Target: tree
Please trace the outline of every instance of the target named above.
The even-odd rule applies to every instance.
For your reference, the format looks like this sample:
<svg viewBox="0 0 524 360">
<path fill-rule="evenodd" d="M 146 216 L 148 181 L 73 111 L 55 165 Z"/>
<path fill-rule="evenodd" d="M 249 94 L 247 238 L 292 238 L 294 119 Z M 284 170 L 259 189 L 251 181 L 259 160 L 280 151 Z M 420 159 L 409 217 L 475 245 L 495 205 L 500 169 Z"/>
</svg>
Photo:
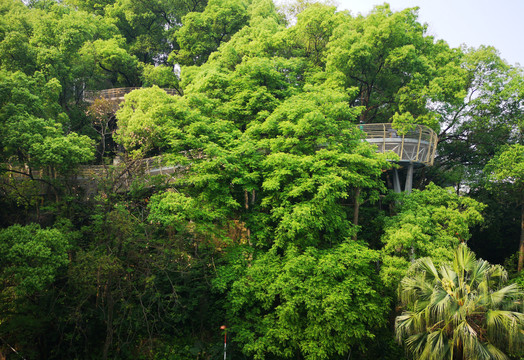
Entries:
<svg viewBox="0 0 524 360">
<path fill-rule="evenodd" d="M 283 15 L 286 19 L 287 23 L 291 25 L 295 25 L 297 21 L 297 17 L 303 12 L 311 7 L 315 7 L 319 5 L 326 5 L 334 8 L 337 4 L 333 1 L 329 0 L 322 1 L 300 0 L 281 2 L 278 9 L 279 13 Z"/>
<path fill-rule="evenodd" d="M 97 6 L 101 11 L 91 5 L 95 0 L 70 0 L 73 2 L 87 5 L 85 10 L 105 13 L 105 17 L 109 22 L 114 23 L 126 40 L 130 54 L 137 57 L 142 62 L 148 64 L 166 64 L 170 52 L 179 47 L 174 40 L 175 35 L 186 22 L 182 19 L 189 13 L 199 13 L 205 10 L 208 0 L 150 0 L 137 2 L 130 0 L 115 0 L 105 6 Z"/>
<path fill-rule="evenodd" d="M 500 265 L 491 265 L 483 260 L 477 260 L 473 252 L 464 245 L 460 245 L 455 252 L 453 262 L 442 265 L 438 271 L 430 257 L 420 259 L 413 264 L 407 276 L 402 279 L 399 290 L 403 313 L 396 318 L 395 329 L 397 340 L 405 346 L 408 357 L 415 359 L 508 359 L 516 354 L 522 356 L 524 349 L 524 316 L 522 312 L 522 300 L 524 293 L 516 284 L 506 285 L 507 277 L 506 271 Z"/>
<path fill-rule="evenodd" d="M 114 133 L 115 112 L 118 106 L 116 102 L 102 98 L 94 100 L 92 104 L 88 106 L 87 114 L 90 118 L 92 127 L 100 135 L 100 144 L 97 150 L 99 156 L 102 160 L 106 154 L 107 146 L 108 137 Z"/>
<path fill-rule="evenodd" d="M 0 264 L 0 338 L 11 344 L 20 344 L 23 353 L 35 358 L 42 337 L 46 329 L 53 328 L 54 334 L 56 330 L 53 326 L 53 315 L 49 313 L 48 302 L 52 303 L 56 302 L 55 285 L 61 278 L 69 262 L 68 251 L 72 248 L 66 234 L 55 228 L 49 229 L 43 229 L 37 224 L 30 224 L 25 226 L 14 225 L 0 231 L 0 256 L 2 260 Z"/>
<path fill-rule="evenodd" d="M 118 28 L 101 18 L 84 12 L 75 10 L 53 1 L 46 2 L 46 6 L 29 8 L 17 1 L 9 0 L 2 3 L 2 10 L 5 26 L 5 37 L 0 35 L 0 48 L 7 55 L 0 60 L 0 66 L 4 69 L 11 72 L 21 71 L 32 77 L 36 71 L 41 72 L 47 81 L 54 78 L 58 80 L 61 86 L 61 91 L 58 101 L 63 107 L 78 103 L 85 85 L 93 82 L 90 62 L 80 55 L 80 51 L 86 43 L 98 39 L 106 39 L 118 34 Z"/>
<path fill-rule="evenodd" d="M 92 142 L 88 137 L 71 132 L 67 133 L 64 129 L 69 119 L 57 102 L 61 89 L 59 82 L 54 78 L 47 81 L 42 73 L 37 73 L 33 76 L 28 76 L 20 72 L 10 73 L 0 69 L 0 91 L 3 95 L 0 104 L 0 128 L 3 135 L 0 141 L 2 161 L 17 165 L 25 165 L 29 167 L 29 172 L 25 174 L 32 178 L 31 170 L 49 167 L 55 169 L 64 175 L 81 163 L 89 161 L 93 156 Z"/>
<path fill-rule="evenodd" d="M 87 63 L 93 64 L 92 72 L 102 78 L 107 77 L 113 86 L 124 86 L 131 87 L 140 85 L 139 63 L 138 59 L 127 50 L 125 40 L 120 36 L 116 36 L 110 39 L 100 39 L 90 42 L 86 42 L 80 51 L 83 60 Z"/>
<path fill-rule="evenodd" d="M 301 10 L 297 9 L 291 11 L 299 11 L 298 18 L 295 25 L 289 30 L 291 39 L 294 40 L 294 47 L 303 51 L 301 55 L 297 50 L 295 56 L 300 55 L 305 56 L 313 65 L 325 68 L 327 47 L 335 30 L 340 25 L 344 24 L 348 19 L 348 15 L 342 12 L 336 13 L 336 7 L 323 5 L 319 3 L 312 3 L 303 5 L 305 8 Z M 301 4 L 297 4 L 298 8 L 302 6 Z"/>
<path fill-rule="evenodd" d="M 466 196 L 460 196 L 451 188 L 441 188 L 431 183 L 425 190 L 415 190 L 410 194 L 405 195 L 396 205 L 397 214 L 386 219 L 382 239 L 384 246 L 384 265 L 381 270 L 384 282 L 395 287 L 398 282 L 404 276 L 410 261 L 422 257 L 431 257 L 437 264 L 453 259 L 453 249 L 462 242 L 467 242 L 471 237 L 470 228 L 482 222 L 483 219 L 481 213 L 485 206 Z"/>
<path fill-rule="evenodd" d="M 135 157 L 144 156 L 152 150 L 156 148 L 166 147 L 168 134 L 165 127 L 167 122 L 173 117 L 173 113 L 177 110 L 176 104 L 180 101 L 156 86 L 149 88 L 136 90 L 124 96 L 126 100 L 122 107 L 115 113 L 118 120 L 118 128 L 114 137 L 117 142 L 123 145 L 126 150 Z"/>
<path fill-rule="evenodd" d="M 443 101 L 437 98 L 429 105 L 437 115 L 440 123 L 438 150 L 434 168 L 429 170 L 429 177 L 441 184 L 460 186 L 461 183 L 467 183 L 470 188 L 482 186 L 482 178 L 479 174 L 490 159 L 498 153 L 503 146 L 520 141 L 523 119 L 522 105 L 524 77 L 520 68 L 509 66 L 499 55 L 495 48 L 482 46 L 477 49 L 463 49 L 459 60 L 462 65 L 454 71 L 456 86 L 461 87 L 462 96 L 457 96 L 454 101 Z"/>
<path fill-rule="evenodd" d="M 172 118 L 164 124 L 165 134 L 169 134 L 169 147 L 175 157 L 179 150 L 200 149 L 204 156 L 192 159 L 184 177 L 176 180 L 171 191 L 153 196 L 150 203 L 150 220 L 169 226 L 171 232 L 197 244 L 220 241 L 238 255 L 233 262 L 251 259 L 249 253 L 253 252 L 251 268 L 239 270 L 235 279 L 242 278 L 238 283 L 221 283 L 221 289 L 231 294 L 230 301 L 241 301 L 229 322 L 239 330 L 236 335 L 245 353 L 262 358 L 265 351 L 276 357 L 288 357 L 298 354 L 312 358 L 338 356 L 359 348 L 359 341 L 372 338 L 375 334 L 374 327 L 381 324 L 372 309 L 382 312 L 388 308 L 377 293 L 377 275 L 371 260 L 377 253 L 349 240 L 358 230 L 350 220 L 351 209 L 346 201 L 357 186 L 362 189 L 362 199 L 377 199 L 383 188 L 380 176 L 388 164 L 385 158 L 376 154 L 373 148 L 361 140 L 354 122 L 359 110 L 348 107 L 346 95 L 327 87 L 318 89 L 312 88 L 283 100 L 268 117 L 251 121 L 243 132 L 232 122 L 223 120 L 207 107 L 214 103 L 204 97 L 186 93 L 180 107 L 172 107 Z M 275 286 L 261 314 L 259 304 L 246 308 L 255 298 L 264 297 L 260 282 L 249 280 L 254 277 Z M 332 272 L 326 268 L 325 273 L 316 264 L 324 261 L 328 264 L 343 263 L 340 269 L 340 286 L 331 280 Z M 242 237 L 227 239 L 228 224 L 245 230 Z M 361 279 L 362 289 L 352 280 L 358 272 L 369 272 L 374 280 Z M 369 315 L 361 326 L 353 320 L 359 310 L 369 309 Z M 375 300 L 369 305 L 359 296 L 361 290 Z M 220 272 L 231 272 L 235 265 L 229 264 L 218 267 Z M 309 301 L 299 294 L 311 287 Z M 251 293 L 242 292 L 246 281 L 253 288 Z M 346 314 L 336 310 L 337 306 L 351 311 Z M 192 103 L 199 111 L 184 107 Z M 354 255 L 363 262 L 353 262 L 354 258 L 346 254 Z M 285 318 L 279 320 L 281 310 L 286 312 Z M 324 312 L 334 314 L 320 320 Z M 297 285 L 286 289 L 285 283 Z M 338 297 L 335 292 L 343 292 L 345 296 Z"/>
<path fill-rule="evenodd" d="M 507 147 L 499 154 L 489 161 L 485 169 L 488 181 L 491 181 L 491 188 L 503 189 L 511 194 L 511 197 L 516 204 L 521 207 L 521 229 L 519 249 L 518 269 L 519 273 L 523 269 L 524 263 L 524 146 L 520 144 L 516 144 Z"/>
<path fill-rule="evenodd" d="M 0 276 L 3 286 L 4 295 L 10 293 L 14 295 L 34 294 L 36 292 L 42 291 L 56 278 L 59 269 L 68 263 L 67 251 L 70 245 L 64 235 L 58 229 L 42 229 L 37 223 L 25 226 L 15 225 L 0 231 L 0 254 L 3 259 Z"/>
<path fill-rule="evenodd" d="M 275 242 L 284 248 L 289 242 L 302 246 L 321 246 L 336 243 L 342 238 L 355 235 L 357 230 L 356 224 L 348 221 L 349 213 L 345 201 L 358 189 L 362 189 L 362 199 L 376 200 L 384 185 L 380 179 L 383 170 L 389 166 L 385 158 L 376 154 L 368 144 L 360 142 L 353 122 L 358 112 L 347 106 L 345 94 L 327 88 L 308 91 L 290 98 L 282 103 L 262 124 L 251 126 L 245 134 L 258 140 L 258 147 L 268 154 L 263 160 L 259 172 L 262 176 L 261 195 L 262 214 L 256 222 L 268 229 L 274 228 L 274 235 L 260 229 L 260 239 L 269 235 L 264 241 Z"/>
<path fill-rule="evenodd" d="M 217 50 L 221 43 L 229 41 L 233 35 L 243 27 L 247 23 L 248 19 L 247 9 L 248 3 L 241 0 L 228 1 L 216 0 L 210 0 L 203 12 L 192 12 L 187 14 L 182 21 L 184 25 L 176 34 L 176 40 L 181 50 L 176 51 L 170 56 L 177 62 L 186 65 L 201 65 L 205 63 L 211 53 Z"/>
<path fill-rule="evenodd" d="M 521 212 L 517 200 L 521 195 L 512 191 L 509 183 L 505 183 L 488 174 L 490 180 L 486 182 L 485 174 L 492 171 L 486 168 L 489 161 L 504 150 L 507 145 L 522 142 L 522 131 L 523 117 L 522 106 L 524 78 L 520 67 L 508 65 L 493 47 L 482 46 L 476 49 L 463 47 L 459 59 L 460 67 L 453 71 L 453 76 L 445 77 L 449 80 L 456 78 L 455 85 L 461 87 L 463 94 L 452 101 L 442 101 L 437 98 L 429 105 L 438 116 L 440 124 L 438 149 L 434 166 L 424 171 L 426 177 L 422 182 L 432 181 L 442 186 L 453 186 L 477 200 L 489 205 L 485 215 L 485 222 L 474 231 L 475 235 L 470 245 L 478 254 L 493 262 L 501 263 L 511 254 L 511 250 L 518 247 Z M 447 88 L 447 82 L 442 83 L 443 79 L 435 83 L 435 87 Z M 507 243 L 513 239 L 514 245 Z"/>
<path fill-rule="evenodd" d="M 388 4 L 376 7 L 368 16 L 350 17 L 334 30 L 326 54 L 326 80 L 345 89 L 350 89 L 349 102 L 352 106 L 362 106 L 364 109 L 360 116 L 361 121 L 369 123 L 392 122 L 402 125 L 424 124 L 434 128 L 439 124 L 435 114 L 426 106 L 435 96 L 432 85 L 432 80 L 436 80 L 444 74 L 449 65 L 453 63 L 454 53 L 443 41 L 435 42 L 432 37 L 425 35 L 426 27 L 417 21 L 417 8 L 409 9 L 394 13 L 390 9 Z M 457 89 L 454 81 L 447 81 L 445 87 L 447 92 L 440 92 L 441 96 L 453 97 Z"/>
<path fill-rule="evenodd" d="M 331 249 L 321 250 L 310 247 L 303 252 L 291 245 L 282 256 L 276 247 L 262 254 L 247 267 L 248 258 L 236 257 L 234 266 L 222 268 L 215 282 L 216 287 L 223 291 L 227 288 L 228 282 L 232 281 L 231 289 L 227 295 L 233 341 L 239 344 L 244 353 L 258 359 L 285 359 L 289 358 L 326 359 L 347 358 L 347 353 L 364 351 L 366 343 L 374 338 L 375 334 L 385 323 L 385 317 L 388 310 L 388 299 L 380 295 L 381 288 L 373 263 L 378 260 L 378 253 L 348 239 Z"/>
<path fill-rule="evenodd" d="M 149 87 L 155 85 L 161 88 L 172 88 L 177 89 L 178 93 L 182 95 L 179 84 L 179 80 L 178 76 L 173 67 L 169 67 L 164 65 L 160 65 L 156 66 L 147 64 L 149 65 L 144 65 L 142 72 L 142 79 L 144 87 Z"/>
</svg>

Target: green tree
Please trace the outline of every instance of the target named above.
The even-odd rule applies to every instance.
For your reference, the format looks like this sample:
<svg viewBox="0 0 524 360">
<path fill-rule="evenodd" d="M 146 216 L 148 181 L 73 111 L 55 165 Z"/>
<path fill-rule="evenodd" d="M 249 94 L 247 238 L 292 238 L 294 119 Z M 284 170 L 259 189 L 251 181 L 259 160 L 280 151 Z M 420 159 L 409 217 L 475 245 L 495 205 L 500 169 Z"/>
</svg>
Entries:
<svg viewBox="0 0 524 360">
<path fill-rule="evenodd" d="M 516 144 L 507 147 L 500 153 L 488 162 L 485 171 L 488 179 L 491 183 L 490 188 L 508 192 L 515 203 L 521 207 L 521 230 L 519 248 L 518 271 L 522 271 L 524 264 L 524 146 L 520 144 Z"/>
<path fill-rule="evenodd" d="M 474 254 L 464 245 L 460 245 L 455 252 L 453 262 L 441 266 L 438 271 L 430 258 L 423 258 L 414 263 L 408 275 L 402 280 L 399 290 L 403 313 L 396 318 L 395 329 L 397 340 L 405 346 L 407 354 L 414 359 L 508 359 L 514 356 L 522 356 L 524 349 L 524 316 L 522 312 L 522 299 L 524 294 L 517 284 L 506 285 L 507 275 L 504 269 L 498 265 L 491 265 L 483 260 L 477 260 Z"/>
<path fill-rule="evenodd" d="M 52 1 L 48 2 L 43 8 L 39 7 L 28 8 L 16 1 L 8 0 L 2 4 L 3 9 L 1 16 L 5 25 L 5 36 L 0 36 L 0 47 L 7 55 L 0 60 L 0 67 L 10 72 L 22 71 L 29 76 L 33 76 L 36 71 L 42 73 L 47 82 L 54 78 L 58 80 L 61 86 L 61 92 L 58 101 L 61 106 L 66 107 L 72 103 L 77 104 L 81 98 L 83 89 L 86 84 L 92 83 L 92 64 L 79 54 L 85 43 L 100 39 L 107 39 L 117 34 L 118 28 L 101 18 L 81 11 L 77 11 Z"/>
<path fill-rule="evenodd" d="M 57 297 L 55 291 L 56 285 L 61 280 L 69 262 L 68 252 L 71 248 L 71 244 L 66 234 L 55 228 L 47 229 L 42 228 L 37 224 L 30 224 L 25 226 L 14 225 L 0 231 L 0 284 L 0 337 L 10 344 L 20 344 L 19 350 L 26 356 L 35 358 L 47 350 L 38 345 L 47 329 L 54 334 L 48 336 L 53 339 L 57 329 L 53 323 L 54 319 L 48 306 L 56 301 Z"/>
<path fill-rule="evenodd" d="M 179 83 L 179 79 L 174 68 L 163 65 L 153 66 L 155 65 L 145 65 L 142 71 L 142 80 L 145 87 L 156 85 L 161 88 L 172 88 L 177 89 L 180 95 L 182 95 Z"/>
<path fill-rule="evenodd" d="M 435 97 L 432 81 L 446 73 L 446 67 L 453 62 L 454 52 L 443 42 L 435 42 L 433 38 L 425 34 L 427 28 L 417 21 L 417 8 L 407 9 L 400 12 L 392 12 L 387 4 L 376 8 L 367 16 L 350 17 L 334 31 L 326 53 L 326 65 L 327 81 L 350 91 L 349 103 L 353 106 L 362 106 L 364 110 L 359 117 L 361 121 L 370 123 L 393 122 L 399 125 L 417 123 L 436 128 L 439 123 L 434 113 L 425 105 Z M 452 97 L 457 88 L 455 79 L 442 85 L 447 91 L 439 93 Z"/>
<path fill-rule="evenodd" d="M 167 141 L 169 135 L 166 127 L 168 122 L 172 122 L 174 113 L 178 110 L 177 105 L 180 101 L 156 86 L 149 88 L 136 90 L 124 96 L 126 100 L 124 104 L 116 113 L 118 128 L 114 136 L 115 140 L 119 143 L 123 145 L 126 150 L 135 157 L 144 156 L 155 149 L 162 148 L 166 149 Z"/>
<path fill-rule="evenodd" d="M 308 59 L 314 65 L 324 69 L 326 61 L 326 53 L 328 53 L 328 46 L 335 30 L 340 25 L 348 22 L 348 14 L 343 12 L 336 13 L 336 7 L 323 5 L 319 3 L 308 4 L 298 15 L 297 23 L 289 30 L 290 34 L 290 40 L 295 40 L 291 44 L 296 48 L 294 56 L 301 55 Z M 298 51 L 303 51 L 302 54 Z"/>
<path fill-rule="evenodd" d="M 521 68 L 510 66 L 502 59 L 494 48 L 481 46 L 477 49 L 464 49 L 460 60 L 461 66 L 455 72 L 457 85 L 462 87 L 462 96 L 452 101 L 435 101 L 430 106 L 437 115 L 440 123 L 438 151 L 435 163 L 428 176 L 441 184 L 460 186 L 461 183 L 466 183 L 472 188 L 482 185 L 482 177 L 478 176 L 488 162 L 503 146 L 520 141 L 523 117 L 521 107 L 524 79 Z"/>
<path fill-rule="evenodd" d="M 3 95 L 0 104 L 0 128 L 3 135 L 0 141 L 2 161 L 17 165 L 27 165 L 29 169 L 28 176 L 32 177 L 31 170 L 51 167 L 63 174 L 67 173 L 81 163 L 91 160 L 93 156 L 92 141 L 86 136 L 79 135 L 73 132 L 66 133 L 64 129 L 68 122 L 68 117 L 62 110 L 57 101 L 62 88 L 56 79 L 46 81 L 44 75 L 38 72 L 33 76 L 28 76 L 20 72 L 10 73 L 0 69 L 0 91 Z"/>
<path fill-rule="evenodd" d="M 183 25 L 180 30 L 176 33 L 176 40 L 181 50 L 176 50 L 171 56 L 177 62 L 186 65 L 201 65 L 206 62 L 210 54 L 219 48 L 221 43 L 229 41 L 231 37 L 247 23 L 248 19 L 247 9 L 248 3 L 241 0 L 228 1 L 218 0 L 210 0 L 203 12 L 192 12 L 187 14 L 182 21 Z"/>
<path fill-rule="evenodd" d="M 346 358 L 350 352 L 365 351 L 366 344 L 373 339 L 377 331 L 384 325 L 389 300 L 381 295 L 381 288 L 375 268 L 379 253 L 350 240 L 328 249 L 321 250 L 311 247 L 302 252 L 292 245 L 281 256 L 276 246 L 250 262 L 249 258 L 236 258 L 236 265 L 221 269 L 214 285 L 225 291 L 228 280 L 233 282 L 227 295 L 233 341 L 239 345 L 244 353 L 256 359 L 296 358 L 315 359 L 331 359 Z"/>
<path fill-rule="evenodd" d="M 469 245 L 480 255 L 492 262 L 502 263 L 506 257 L 511 256 L 511 250 L 518 247 L 521 212 L 517 200 L 521 196 L 510 190 L 511 186 L 489 176 L 493 181 L 486 182 L 485 172 L 490 172 L 485 165 L 508 145 L 522 142 L 522 104 L 524 79 L 521 67 L 508 65 L 494 48 L 482 46 L 476 49 L 463 47 L 458 61 L 461 66 L 454 73 L 457 80 L 456 85 L 461 87 L 463 95 L 453 101 L 434 101 L 429 105 L 437 115 L 440 123 L 438 149 L 434 166 L 425 170 L 426 179 L 421 179 L 422 182 L 432 181 L 442 186 L 454 186 L 479 201 L 486 203 L 489 207 L 485 214 L 485 222 L 475 230 L 475 236 Z M 514 246 L 507 244 L 513 239 Z"/>
<path fill-rule="evenodd" d="M 306 10 L 311 7 L 315 7 L 319 5 L 327 5 L 331 7 L 336 7 L 336 2 L 329 0 L 322 1 L 300 0 L 290 1 L 280 2 L 278 9 L 279 13 L 283 15 L 286 19 L 287 23 L 291 25 L 295 25 L 297 21 L 297 17 Z"/>
<path fill-rule="evenodd" d="M 80 53 L 84 61 L 94 65 L 93 73 L 100 78 L 107 77 L 113 86 L 124 86 L 131 87 L 140 85 L 140 78 L 139 62 L 135 55 L 130 54 L 126 48 L 125 40 L 120 35 L 107 40 L 99 39 L 92 42 L 86 42 L 82 48 Z"/>
<path fill-rule="evenodd" d="M 453 259 L 453 249 L 462 242 L 467 242 L 471 237 L 470 228 L 482 222 L 483 218 L 481 214 L 485 206 L 471 198 L 464 196 L 460 196 L 451 188 L 441 188 L 431 183 L 425 190 L 415 190 L 410 194 L 404 196 L 396 205 L 397 214 L 386 219 L 382 239 L 384 246 L 383 250 L 386 255 L 384 259 L 385 266 L 381 269 L 384 282 L 394 287 L 405 273 L 411 260 L 422 257 L 432 257 L 437 264 Z"/>
<path fill-rule="evenodd" d="M 181 0 L 150 0 L 137 2 L 129 0 L 116 0 L 103 7 L 104 16 L 109 22 L 114 23 L 119 30 L 121 35 L 125 38 L 129 53 L 145 64 L 166 64 L 170 52 L 179 47 L 174 38 L 176 34 L 185 23 L 184 16 L 190 13 L 199 13 L 205 10 L 208 0 L 195 0 L 191 1 Z M 74 0 L 74 2 L 88 4 L 88 9 L 94 1 Z"/>
<path fill-rule="evenodd" d="M 261 229 L 260 236 L 270 236 L 266 241 L 273 241 L 283 247 L 287 244 L 300 242 L 301 246 L 321 246 L 338 242 L 342 238 L 355 235 L 357 230 L 356 224 L 348 221 L 349 212 L 343 201 L 353 196 L 357 202 L 366 199 L 377 199 L 379 194 L 383 189 L 383 184 L 380 178 L 382 170 L 389 166 L 385 158 L 374 153 L 373 149 L 360 141 L 353 122 L 358 112 L 348 107 L 346 102 L 347 98 L 344 94 L 326 87 L 322 92 L 316 89 L 291 97 L 285 101 L 261 124 L 250 127 L 246 134 L 259 139 L 258 147 L 265 150 L 268 154 L 261 164 L 262 184 L 261 204 L 264 210 L 269 216 L 260 218 L 257 222 L 268 228 L 275 228 L 275 233 L 270 235 Z M 360 188 L 362 193 L 359 199 L 354 195 Z"/>
<path fill-rule="evenodd" d="M 10 293 L 19 295 L 30 294 L 44 290 L 56 278 L 59 269 L 68 263 L 67 251 L 70 245 L 64 235 L 58 229 L 42 229 L 37 223 L 25 226 L 14 225 L 0 232 L 0 253 L 2 257 L 1 278 L 4 285 L 2 290 L 4 294 Z"/>
</svg>

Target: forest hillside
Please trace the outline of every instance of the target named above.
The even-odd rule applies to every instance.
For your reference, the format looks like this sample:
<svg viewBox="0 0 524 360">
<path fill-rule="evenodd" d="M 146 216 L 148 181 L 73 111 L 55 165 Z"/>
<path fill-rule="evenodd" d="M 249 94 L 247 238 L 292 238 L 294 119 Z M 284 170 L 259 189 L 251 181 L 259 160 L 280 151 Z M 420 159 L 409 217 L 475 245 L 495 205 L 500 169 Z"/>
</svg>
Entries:
<svg viewBox="0 0 524 360">
<path fill-rule="evenodd" d="M 300 0 L 283 8 L 265 0 L 1 0 L 0 15 L 0 359 L 237 359 L 519 359 L 524 356 L 523 269 L 524 263 L 524 78 L 522 68 L 507 64 L 491 46 L 453 48 L 427 34 L 415 7 L 394 13 L 386 3 L 367 15 L 355 15 L 327 4 Z M 436 149 L 430 161 L 413 166 L 366 140 L 365 125 L 386 123 L 397 139 L 422 128 L 435 135 Z M 394 191 L 394 185 L 412 178 L 412 191 Z"/>
</svg>

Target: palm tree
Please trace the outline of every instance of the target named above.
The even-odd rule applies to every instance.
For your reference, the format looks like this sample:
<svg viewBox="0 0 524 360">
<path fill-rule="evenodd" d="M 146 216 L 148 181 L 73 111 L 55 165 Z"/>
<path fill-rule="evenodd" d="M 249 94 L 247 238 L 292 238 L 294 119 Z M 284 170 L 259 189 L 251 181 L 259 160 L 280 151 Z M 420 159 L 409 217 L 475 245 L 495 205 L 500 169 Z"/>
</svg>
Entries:
<svg viewBox="0 0 524 360">
<path fill-rule="evenodd" d="M 409 358 L 416 359 L 438 360 L 443 359 L 457 360 L 468 359 L 506 359 L 523 354 L 524 346 L 524 315 L 521 311 L 522 307 L 523 292 L 516 284 L 506 285 L 508 273 L 499 265 L 491 265 L 483 260 L 477 260 L 474 253 L 462 244 L 456 250 L 453 263 L 442 265 L 438 271 L 430 258 L 420 259 L 413 264 L 407 276 L 400 282 L 400 300 L 404 311 L 395 321 L 396 338 L 405 348 Z"/>
</svg>

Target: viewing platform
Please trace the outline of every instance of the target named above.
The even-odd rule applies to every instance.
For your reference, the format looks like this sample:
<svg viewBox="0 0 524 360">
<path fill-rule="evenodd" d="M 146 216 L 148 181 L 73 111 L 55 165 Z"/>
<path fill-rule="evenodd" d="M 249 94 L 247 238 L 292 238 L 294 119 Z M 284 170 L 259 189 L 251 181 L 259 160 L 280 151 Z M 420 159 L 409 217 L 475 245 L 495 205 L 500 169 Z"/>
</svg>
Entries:
<svg viewBox="0 0 524 360">
<path fill-rule="evenodd" d="M 404 133 L 399 132 L 398 130 L 393 128 L 391 123 L 379 123 L 375 124 L 362 124 L 358 125 L 359 129 L 366 133 L 365 141 L 369 143 L 377 146 L 377 152 L 382 153 L 391 152 L 398 155 L 399 159 L 394 161 L 400 165 L 402 169 L 406 168 L 404 192 L 410 193 L 412 189 L 413 177 L 413 170 L 417 167 L 432 166 L 435 158 L 438 138 L 435 132 L 431 129 L 422 125 L 417 125 L 412 129 Z M 394 191 L 398 193 L 402 192 L 399 169 L 393 168 L 393 185 Z"/>
<path fill-rule="evenodd" d="M 392 123 L 380 123 L 376 124 L 363 124 L 359 125 L 359 129 L 366 133 L 366 141 L 377 146 L 377 152 L 383 153 L 388 152 L 392 152 L 398 155 L 400 164 L 411 163 L 416 167 L 433 165 L 436 151 L 437 141 L 437 134 L 431 129 L 422 125 L 416 125 L 414 129 L 408 131 L 404 134 L 402 134 L 392 127 Z"/>
<path fill-rule="evenodd" d="M 124 100 L 124 96 L 134 90 L 143 89 L 143 87 L 125 87 L 121 88 L 117 88 L 101 90 L 85 90 L 83 98 L 85 102 L 89 103 L 93 103 L 97 99 L 103 99 L 119 103 Z M 178 91 L 175 89 L 166 88 L 162 88 L 167 94 L 172 95 L 179 95 Z"/>
</svg>

